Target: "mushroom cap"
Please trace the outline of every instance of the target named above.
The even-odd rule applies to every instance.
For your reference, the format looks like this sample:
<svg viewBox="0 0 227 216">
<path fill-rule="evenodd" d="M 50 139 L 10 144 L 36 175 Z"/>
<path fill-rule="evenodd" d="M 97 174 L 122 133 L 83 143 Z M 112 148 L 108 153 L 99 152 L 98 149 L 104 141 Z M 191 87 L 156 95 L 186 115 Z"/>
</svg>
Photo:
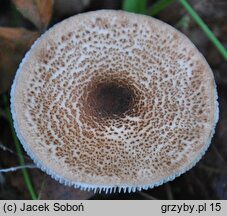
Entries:
<svg viewBox="0 0 227 216">
<path fill-rule="evenodd" d="M 101 10 L 77 15 L 60 22 L 46 32 L 36 41 L 19 66 L 11 91 L 11 110 L 17 135 L 26 151 L 40 168 L 55 179 L 64 184 L 84 189 L 97 189 L 112 192 L 117 188 L 132 191 L 151 188 L 173 179 L 193 167 L 201 158 L 210 144 L 218 118 L 218 107 L 216 87 L 212 71 L 203 56 L 186 36 L 167 24 L 151 17 L 121 11 L 107 10 Z"/>
</svg>

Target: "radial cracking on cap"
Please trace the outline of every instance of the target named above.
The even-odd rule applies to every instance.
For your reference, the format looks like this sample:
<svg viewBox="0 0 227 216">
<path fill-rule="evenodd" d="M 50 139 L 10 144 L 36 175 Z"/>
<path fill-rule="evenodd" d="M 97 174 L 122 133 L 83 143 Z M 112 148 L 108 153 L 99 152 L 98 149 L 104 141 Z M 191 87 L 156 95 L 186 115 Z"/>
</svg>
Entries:
<svg viewBox="0 0 227 216">
<path fill-rule="evenodd" d="M 25 149 L 40 167 L 62 183 L 86 189 L 98 189 L 113 193 L 117 189 L 129 192 L 153 187 L 173 179 L 193 166 L 202 157 L 210 142 L 218 116 L 217 97 L 213 75 L 206 61 L 190 41 L 183 35 L 172 27 L 153 18 L 119 11 L 108 11 L 104 10 L 77 15 L 58 24 L 45 33 L 36 43 L 27 55 L 19 69 L 11 91 L 12 109 L 16 129 Z"/>
</svg>

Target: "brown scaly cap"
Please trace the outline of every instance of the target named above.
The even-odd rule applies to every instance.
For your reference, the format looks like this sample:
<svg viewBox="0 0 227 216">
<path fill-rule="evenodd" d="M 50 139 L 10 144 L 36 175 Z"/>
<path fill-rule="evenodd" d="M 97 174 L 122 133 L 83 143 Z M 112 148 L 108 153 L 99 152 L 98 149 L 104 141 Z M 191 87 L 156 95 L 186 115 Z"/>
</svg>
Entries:
<svg viewBox="0 0 227 216">
<path fill-rule="evenodd" d="M 200 159 L 208 147 L 218 118 L 218 109 L 216 88 L 212 71 L 204 58 L 190 41 L 182 34 L 172 27 L 160 21 L 150 17 L 126 12 L 109 10 L 102 10 L 74 16 L 56 25 L 45 33 L 33 46 L 24 59 L 18 70 L 11 92 L 11 108 L 17 133 L 25 149 L 39 167 L 56 179 L 65 184 L 86 189 L 97 189 L 111 191 L 117 187 L 134 191 L 138 189 L 156 186 L 173 179 L 189 169 Z"/>
</svg>

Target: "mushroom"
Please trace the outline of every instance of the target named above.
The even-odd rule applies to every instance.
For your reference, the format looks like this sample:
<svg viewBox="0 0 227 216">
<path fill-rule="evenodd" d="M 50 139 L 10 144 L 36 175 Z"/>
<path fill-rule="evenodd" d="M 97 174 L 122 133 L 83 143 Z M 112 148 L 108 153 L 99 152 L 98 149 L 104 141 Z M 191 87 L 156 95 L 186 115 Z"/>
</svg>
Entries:
<svg viewBox="0 0 227 216">
<path fill-rule="evenodd" d="M 107 10 L 101 10 L 77 15 L 65 20 L 51 28 L 36 41 L 21 63 L 12 86 L 11 95 L 11 110 L 17 135 L 27 153 L 41 169 L 63 184 L 83 189 L 91 189 L 109 192 L 114 192 L 118 189 L 130 192 L 138 190 L 152 188 L 173 179 L 193 167 L 202 157 L 210 144 L 218 118 L 218 107 L 216 86 L 212 72 L 208 64 L 202 55 L 187 37 L 169 25 L 151 17 L 121 11 Z"/>
</svg>

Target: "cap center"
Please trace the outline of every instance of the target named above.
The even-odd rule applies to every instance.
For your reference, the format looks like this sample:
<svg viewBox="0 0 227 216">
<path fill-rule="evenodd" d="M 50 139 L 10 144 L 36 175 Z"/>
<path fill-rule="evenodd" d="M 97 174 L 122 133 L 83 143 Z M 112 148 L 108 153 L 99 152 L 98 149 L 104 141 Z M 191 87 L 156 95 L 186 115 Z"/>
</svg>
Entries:
<svg viewBox="0 0 227 216">
<path fill-rule="evenodd" d="M 91 103 L 92 101 L 91 107 L 92 105 L 94 110 L 95 108 L 95 113 L 99 115 L 100 116 L 106 117 L 117 116 L 121 116 L 131 109 L 130 108 L 130 107 L 133 100 L 134 94 L 132 90 L 126 86 L 123 85 L 118 83 L 112 82 L 108 82 L 110 83 L 104 83 L 98 84 L 94 90 L 90 94 L 90 98 L 92 98 Z"/>
</svg>

